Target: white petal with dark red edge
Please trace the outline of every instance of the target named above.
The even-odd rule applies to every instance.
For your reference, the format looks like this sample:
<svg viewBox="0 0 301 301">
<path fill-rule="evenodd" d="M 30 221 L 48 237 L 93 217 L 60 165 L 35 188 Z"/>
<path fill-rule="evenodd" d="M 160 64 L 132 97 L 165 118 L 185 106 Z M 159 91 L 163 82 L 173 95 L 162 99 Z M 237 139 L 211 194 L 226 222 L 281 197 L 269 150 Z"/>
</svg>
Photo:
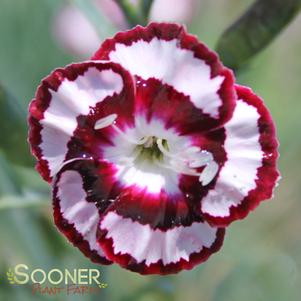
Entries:
<svg viewBox="0 0 301 301">
<path fill-rule="evenodd" d="M 129 46 L 121 44 L 116 44 L 116 50 L 110 53 L 110 60 L 114 62 L 119 63 L 133 74 L 140 76 L 144 79 L 153 78 L 161 80 L 162 82 L 172 86 L 178 91 L 190 96 L 193 103 L 197 108 L 201 109 L 206 113 L 215 118 L 218 118 L 218 108 L 222 105 L 222 101 L 217 93 L 220 88 L 224 78 L 223 76 L 217 76 L 211 79 L 211 68 L 204 61 L 194 57 L 193 52 L 189 50 L 182 49 L 178 47 L 178 40 L 165 41 L 154 37 L 150 42 L 142 41 L 138 41 Z"/>
<path fill-rule="evenodd" d="M 67 151 L 67 144 L 77 125 L 76 117 L 80 115 L 87 115 L 92 107 L 107 97 L 121 92 L 123 85 L 121 76 L 111 70 L 100 71 L 91 66 L 83 75 L 78 76 L 76 80 L 70 81 L 66 79 L 62 82 L 57 91 L 51 91 L 51 102 L 44 114 L 44 118 L 41 122 L 43 129 L 41 133 L 42 139 L 41 149 L 43 150 L 43 158 L 49 162 L 50 176 L 55 175 L 63 162 Z M 59 134 L 61 134 L 59 144 L 54 142 L 56 142 Z"/>
<path fill-rule="evenodd" d="M 261 166 L 263 155 L 259 142 L 259 131 L 257 123 L 260 116 L 255 107 L 251 106 L 243 101 L 239 100 L 236 107 L 233 117 L 225 126 L 227 137 L 225 143 L 225 149 L 227 153 L 227 160 L 219 175 L 218 180 L 214 188 L 202 202 L 202 208 L 204 212 L 210 213 L 214 216 L 228 216 L 230 213 L 230 207 L 239 205 L 244 197 L 248 192 L 256 187 L 257 169 Z"/>
<path fill-rule="evenodd" d="M 128 269 L 143 274 L 150 274 L 154 273 L 165 274 L 175 273 L 185 269 L 190 269 L 197 264 L 204 261 L 213 253 L 219 250 L 222 244 L 225 230 L 211 227 L 205 222 L 194 222 L 191 226 L 187 227 L 180 226 L 169 229 L 167 231 L 155 230 L 148 225 L 143 225 L 128 218 L 122 217 L 112 210 L 107 212 L 102 218 L 99 226 L 98 241 L 103 248 L 108 258 Z"/>
<path fill-rule="evenodd" d="M 30 109 L 30 117 L 29 122 L 31 127 L 30 138 L 32 149 L 34 153 L 40 161 L 38 168 L 44 178 L 49 180 L 57 173 L 65 159 L 68 149 L 67 145 L 77 126 L 77 117 L 81 115 L 87 115 L 96 104 L 101 102 L 108 97 L 120 94 L 125 88 L 125 77 L 131 77 L 117 64 L 102 62 L 90 61 L 77 64 L 70 65 L 63 69 L 58 69 L 54 71 L 47 77 L 43 80 L 36 93 L 36 97 L 31 104 Z M 129 90 L 133 87 L 127 87 Z"/>
<path fill-rule="evenodd" d="M 276 138 L 274 125 L 270 115 L 262 100 L 252 92 L 249 88 L 237 86 L 237 90 L 239 98 L 232 119 L 225 126 L 226 133 L 225 148 L 227 155 L 227 160 L 220 172 L 215 186 L 201 202 L 201 211 L 210 222 L 215 225 L 226 225 L 235 220 L 243 218 L 263 200 L 270 198 L 279 176 L 276 165 L 278 155 L 277 150 L 278 144 Z"/>
<path fill-rule="evenodd" d="M 99 211 L 94 202 L 87 202 L 87 193 L 84 188 L 84 184 L 82 176 L 78 171 L 65 169 L 59 172 L 54 184 L 54 199 L 53 203 L 54 209 L 54 218 L 57 226 L 73 244 L 79 248 L 86 256 L 90 257 L 93 261 L 105 264 L 109 263 L 104 253 L 96 241 L 96 234 L 99 222 Z"/>
<path fill-rule="evenodd" d="M 146 28 L 139 26 L 127 32 L 117 34 L 113 39 L 105 41 L 102 46 L 93 57 L 93 59 L 107 59 L 120 64 L 132 74 L 140 77 L 143 79 L 155 78 L 172 87 L 179 92 L 189 97 L 196 108 L 200 109 L 211 118 L 217 120 L 221 119 L 225 120 L 230 118 L 234 108 L 235 94 L 233 87 L 233 76 L 231 72 L 221 64 L 216 54 L 201 43 L 193 36 L 188 34 L 182 25 L 164 23 L 152 23 Z"/>
</svg>

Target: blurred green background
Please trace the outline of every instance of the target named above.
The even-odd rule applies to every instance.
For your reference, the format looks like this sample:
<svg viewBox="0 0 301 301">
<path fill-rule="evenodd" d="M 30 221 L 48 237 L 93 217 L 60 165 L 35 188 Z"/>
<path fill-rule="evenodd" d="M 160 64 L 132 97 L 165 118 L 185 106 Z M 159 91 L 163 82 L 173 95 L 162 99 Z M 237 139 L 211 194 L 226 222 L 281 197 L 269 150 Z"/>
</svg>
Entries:
<svg viewBox="0 0 301 301">
<path fill-rule="evenodd" d="M 207 262 L 189 271 L 184 271 L 177 275 L 165 277 L 155 276 L 142 276 L 122 269 L 115 265 L 99 268 L 108 287 L 98 295 L 49 297 L 45 296 L 32 296 L 30 286 L 9 285 L 5 275 L 8 268 L 23 262 L 33 268 L 83 268 L 96 267 L 75 248 L 69 245 L 54 227 L 51 210 L 50 189 L 33 169 L 34 161 L 29 152 L 26 140 L 27 130 L 27 107 L 40 80 L 54 68 L 82 59 L 83 53 L 73 51 L 61 42 L 65 38 L 57 37 L 61 25 L 55 25 L 58 13 L 67 5 L 74 5 L 85 13 L 102 38 L 118 29 L 108 26 L 112 11 L 104 18 L 101 10 L 97 13 L 89 8 L 91 1 L 35 0 L 0 0 L 0 193 L 0 300 L 105 300 L 136 301 L 171 300 L 232 301 L 301 300 L 301 290 L 301 203 L 299 199 L 301 188 L 300 172 L 301 144 L 301 16 L 295 18 L 266 49 L 237 71 L 237 82 L 253 87 L 254 91 L 263 97 L 275 120 L 281 145 L 280 167 L 282 178 L 273 200 L 265 202 L 245 220 L 233 224 L 228 230 L 223 249 Z M 213 49 L 224 30 L 244 12 L 252 2 L 247 0 L 199 0 L 192 16 L 184 20 L 190 30 Z M 76 33 L 78 43 L 84 43 L 78 29 L 80 23 L 77 18 L 71 29 Z"/>
</svg>

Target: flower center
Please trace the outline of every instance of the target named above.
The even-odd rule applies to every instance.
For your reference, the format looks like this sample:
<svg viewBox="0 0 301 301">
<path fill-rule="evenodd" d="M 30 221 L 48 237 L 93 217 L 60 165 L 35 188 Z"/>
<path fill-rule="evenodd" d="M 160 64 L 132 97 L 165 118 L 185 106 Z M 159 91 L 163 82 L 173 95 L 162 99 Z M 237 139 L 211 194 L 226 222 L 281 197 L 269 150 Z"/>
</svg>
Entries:
<svg viewBox="0 0 301 301">
<path fill-rule="evenodd" d="M 219 166 L 215 161 L 212 154 L 195 146 L 188 146 L 190 147 L 183 146 L 183 149 L 175 151 L 170 146 L 167 139 L 154 136 L 147 135 L 139 139 L 131 137 L 117 127 L 116 122 L 117 114 L 112 114 L 99 120 L 95 124 L 94 129 L 99 130 L 109 126 L 113 128 L 121 139 L 130 144 L 133 145 L 133 150 L 130 157 L 122 156 L 119 159 L 120 164 L 126 164 L 127 166 L 131 166 L 135 164 L 146 160 L 152 164 L 156 165 L 159 167 L 171 170 L 174 172 L 181 174 L 198 177 L 200 182 L 203 186 L 208 185 L 215 177 L 219 170 Z"/>
<path fill-rule="evenodd" d="M 135 150 L 138 154 L 137 156 L 137 160 L 148 160 L 153 162 L 158 161 L 162 161 L 164 157 L 164 155 L 160 149 L 158 145 L 158 138 L 154 136 L 150 136 L 142 139 L 147 141 L 145 143 L 141 145 L 137 145 Z M 164 139 L 162 143 L 163 143 L 166 148 L 168 149 L 167 140 Z"/>
</svg>

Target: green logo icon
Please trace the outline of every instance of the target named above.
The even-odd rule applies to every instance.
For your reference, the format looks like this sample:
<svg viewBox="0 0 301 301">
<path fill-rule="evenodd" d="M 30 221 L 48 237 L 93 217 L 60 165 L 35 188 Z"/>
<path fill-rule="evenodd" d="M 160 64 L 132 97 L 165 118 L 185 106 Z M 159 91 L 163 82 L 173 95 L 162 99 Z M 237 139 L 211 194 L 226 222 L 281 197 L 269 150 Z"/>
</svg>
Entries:
<svg viewBox="0 0 301 301">
<path fill-rule="evenodd" d="M 15 276 L 10 267 L 6 273 L 7 277 L 7 278 L 10 284 L 15 284 Z"/>
</svg>

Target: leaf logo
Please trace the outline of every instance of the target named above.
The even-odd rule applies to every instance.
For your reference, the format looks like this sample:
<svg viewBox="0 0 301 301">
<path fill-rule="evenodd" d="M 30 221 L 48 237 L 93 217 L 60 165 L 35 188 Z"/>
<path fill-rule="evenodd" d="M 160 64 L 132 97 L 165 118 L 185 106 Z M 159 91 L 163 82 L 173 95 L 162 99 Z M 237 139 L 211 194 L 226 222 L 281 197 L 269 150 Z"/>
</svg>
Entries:
<svg viewBox="0 0 301 301">
<path fill-rule="evenodd" d="M 10 267 L 9 270 L 6 272 L 7 278 L 10 284 L 15 284 L 15 279 L 14 275 L 15 276 Z"/>
<path fill-rule="evenodd" d="M 101 283 L 97 286 L 99 286 L 99 288 L 105 288 L 109 285 L 106 283 Z"/>
</svg>

